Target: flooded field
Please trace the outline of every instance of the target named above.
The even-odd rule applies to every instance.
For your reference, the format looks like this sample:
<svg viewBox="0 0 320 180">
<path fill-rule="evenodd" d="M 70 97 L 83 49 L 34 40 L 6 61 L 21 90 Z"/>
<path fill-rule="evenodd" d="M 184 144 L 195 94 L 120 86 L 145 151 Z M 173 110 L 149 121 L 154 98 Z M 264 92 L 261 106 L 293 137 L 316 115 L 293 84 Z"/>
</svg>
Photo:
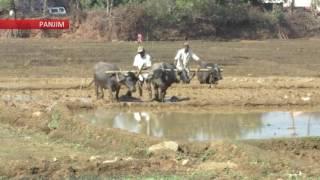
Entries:
<svg viewBox="0 0 320 180">
<path fill-rule="evenodd" d="M 202 85 L 195 79 L 189 84 L 176 84 L 168 89 L 167 98 L 176 97 L 184 101 L 160 103 L 150 101 L 146 93 L 141 97 L 134 93 L 135 102 L 129 102 L 121 98 L 120 102 L 112 103 L 107 95 L 102 101 L 96 99 L 93 87 L 85 87 L 92 81 L 92 66 L 99 61 L 114 62 L 124 69 L 131 69 L 132 59 L 135 54 L 137 44 L 130 42 L 114 42 L 41 40 L 4 40 L 0 43 L 0 179 L 72 179 L 76 178 L 89 179 L 114 177 L 120 179 L 258 179 L 316 179 L 320 177 L 320 112 L 320 89 L 319 57 L 320 39 L 279 41 L 277 40 L 257 41 L 219 42 L 195 41 L 191 43 L 191 48 L 205 61 L 221 64 L 224 69 L 224 78 L 218 85 L 211 89 L 206 85 Z M 171 62 L 177 49 L 181 47 L 181 42 L 148 42 L 144 45 L 153 57 L 153 62 Z M 120 90 L 120 96 L 125 94 L 126 88 Z"/>
<path fill-rule="evenodd" d="M 94 112 L 81 113 L 75 117 L 89 122 L 100 127 L 117 128 L 136 133 L 140 133 L 145 135 L 164 138 L 172 140 L 183 141 L 207 141 L 229 139 L 237 140 L 250 139 L 290 138 L 295 137 L 313 137 L 320 136 L 320 113 L 284 112 L 275 112 L 253 113 L 248 112 L 236 113 L 203 113 L 181 112 L 163 112 L 159 113 L 145 112 L 121 112 L 107 111 L 103 109 L 99 109 Z"/>
</svg>

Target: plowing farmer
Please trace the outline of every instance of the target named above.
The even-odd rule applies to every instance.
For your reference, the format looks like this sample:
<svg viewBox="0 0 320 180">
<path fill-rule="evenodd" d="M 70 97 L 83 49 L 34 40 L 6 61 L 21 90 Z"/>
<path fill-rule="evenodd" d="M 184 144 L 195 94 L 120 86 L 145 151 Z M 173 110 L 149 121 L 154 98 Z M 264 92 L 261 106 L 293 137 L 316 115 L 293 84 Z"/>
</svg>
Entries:
<svg viewBox="0 0 320 180">
<path fill-rule="evenodd" d="M 148 77 L 148 73 L 146 72 L 141 72 L 147 70 L 152 66 L 151 56 L 148 54 L 146 52 L 143 46 L 139 46 L 137 50 L 137 53 L 139 53 L 135 56 L 133 65 L 136 69 L 137 67 L 138 73 L 139 82 L 138 84 L 139 86 L 140 96 L 142 96 L 142 89 L 141 89 L 143 84 Z"/>
<path fill-rule="evenodd" d="M 195 61 L 200 61 L 200 59 L 197 55 L 193 53 L 188 42 L 186 42 L 182 45 L 185 47 L 179 50 L 178 51 L 175 57 L 175 63 L 177 70 L 181 72 L 181 71 L 186 70 L 187 72 L 188 77 L 190 77 L 190 72 L 189 67 L 190 59 L 194 60 Z"/>
</svg>

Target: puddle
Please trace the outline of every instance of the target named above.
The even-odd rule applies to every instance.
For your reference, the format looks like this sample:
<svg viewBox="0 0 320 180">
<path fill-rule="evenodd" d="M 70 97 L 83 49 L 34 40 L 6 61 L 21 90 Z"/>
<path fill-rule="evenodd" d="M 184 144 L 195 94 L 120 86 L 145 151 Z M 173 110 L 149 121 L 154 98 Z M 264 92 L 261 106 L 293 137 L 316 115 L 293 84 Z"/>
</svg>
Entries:
<svg viewBox="0 0 320 180">
<path fill-rule="evenodd" d="M 99 109 L 94 112 L 79 113 L 76 118 L 87 121 L 95 125 L 121 129 L 136 133 L 139 133 L 151 136 L 167 138 L 173 140 L 202 141 L 206 141 L 220 139 L 259 139 L 282 138 L 299 137 L 320 136 L 320 113 L 285 112 L 246 113 L 205 113 L 171 112 L 154 113 L 146 112 L 115 112 Z"/>
</svg>

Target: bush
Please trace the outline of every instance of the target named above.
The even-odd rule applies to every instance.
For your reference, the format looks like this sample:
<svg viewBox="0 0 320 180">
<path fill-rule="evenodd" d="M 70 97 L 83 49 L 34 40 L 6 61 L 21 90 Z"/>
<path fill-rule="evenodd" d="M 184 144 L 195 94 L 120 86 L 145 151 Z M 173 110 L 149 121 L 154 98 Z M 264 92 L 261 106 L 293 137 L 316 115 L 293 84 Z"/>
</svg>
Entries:
<svg viewBox="0 0 320 180">
<path fill-rule="evenodd" d="M 320 30 L 320 20 L 315 18 L 314 17 L 311 13 L 300 11 L 298 11 L 292 14 L 289 13 L 285 14 L 283 22 L 281 22 L 281 26 L 286 28 L 289 36 L 295 38 L 310 36 L 316 35 L 319 34 Z"/>
<path fill-rule="evenodd" d="M 142 33 L 150 40 L 166 40 L 212 38 L 243 38 L 247 39 L 270 38 L 277 37 L 278 33 L 283 30 L 292 37 L 298 37 L 305 35 L 305 33 L 299 33 L 314 31 L 318 22 L 310 15 L 306 17 L 306 13 L 289 16 L 284 13 L 282 9 L 278 8 L 271 12 L 265 11 L 262 7 L 249 5 L 246 1 L 239 1 L 231 3 L 227 1 L 211 0 L 144 0 L 144 3 L 129 3 L 118 6 L 113 10 L 113 16 L 112 23 L 108 23 L 109 21 L 105 12 L 100 10 L 96 10 L 87 17 L 87 21 L 82 26 L 86 27 L 83 32 L 94 34 L 101 37 L 108 37 L 112 36 L 112 39 L 129 40 L 134 40 L 137 33 Z"/>
<path fill-rule="evenodd" d="M 146 15 L 143 26 L 147 29 L 150 39 L 159 40 L 175 39 L 175 37 L 184 38 L 205 38 L 209 37 L 240 38 L 246 34 L 246 38 L 258 38 L 265 35 L 261 35 L 258 33 L 265 32 L 271 33 L 275 32 L 274 27 L 283 16 L 280 14 L 276 14 L 266 13 L 254 7 L 250 6 L 246 3 L 218 3 L 218 1 L 210 0 L 197 0 L 179 1 L 173 6 L 171 0 L 158 1 L 156 0 L 149 0 L 143 7 L 146 12 Z"/>
<path fill-rule="evenodd" d="M 114 26 L 115 35 L 116 35 L 118 39 L 125 40 L 135 40 L 137 33 L 145 33 L 147 28 L 144 26 L 145 24 L 143 21 L 145 14 L 145 13 L 142 7 L 136 4 L 129 4 L 131 5 L 121 6 L 114 11 L 114 17 L 115 15 L 114 24 L 115 28 Z"/>
</svg>

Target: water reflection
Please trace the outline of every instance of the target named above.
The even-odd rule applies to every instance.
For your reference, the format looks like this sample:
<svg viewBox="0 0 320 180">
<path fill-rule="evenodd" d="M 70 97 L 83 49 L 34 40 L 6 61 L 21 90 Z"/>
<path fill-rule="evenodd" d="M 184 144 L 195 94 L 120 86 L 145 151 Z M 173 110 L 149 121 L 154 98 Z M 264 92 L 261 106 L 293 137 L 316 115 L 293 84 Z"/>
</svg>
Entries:
<svg viewBox="0 0 320 180">
<path fill-rule="evenodd" d="M 258 113 L 203 113 L 169 112 L 156 113 L 142 112 L 110 112 L 100 109 L 94 112 L 82 113 L 77 118 L 88 121 L 98 126 L 102 126 L 123 129 L 132 132 L 145 134 L 150 136 L 163 137 L 174 140 L 204 141 L 218 139 L 262 139 L 282 137 L 292 137 L 297 136 L 301 137 L 308 136 L 320 136 L 320 113 L 302 113 L 280 112 Z"/>
<path fill-rule="evenodd" d="M 266 113 L 262 116 L 263 126 L 263 133 L 259 134 L 261 138 L 280 137 L 299 137 L 316 136 L 320 136 L 320 113 L 316 112 L 311 113 L 295 112 L 272 112 L 270 113 Z M 256 134 L 249 133 L 246 138 L 255 138 Z"/>
</svg>

